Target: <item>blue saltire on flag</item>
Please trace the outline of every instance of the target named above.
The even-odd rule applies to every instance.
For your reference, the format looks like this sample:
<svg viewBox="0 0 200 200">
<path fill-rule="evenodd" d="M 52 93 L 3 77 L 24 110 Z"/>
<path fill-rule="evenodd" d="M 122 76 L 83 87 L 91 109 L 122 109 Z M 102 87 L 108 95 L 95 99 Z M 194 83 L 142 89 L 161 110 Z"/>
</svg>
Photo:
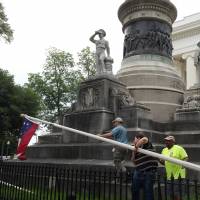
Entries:
<svg viewBox="0 0 200 200">
<path fill-rule="evenodd" d="M 31 121 L 25 118 L 22 126 L 20 132 L 20 140 L 19 144 L 17 148 L 17 152 L 16 152 L 18 159 L 23 160 L 25 160 L 26 159 L 25 152 L 30 141 L 32 137 L 37 129 L 39 125 L 38 124 Z"/>
</svg>

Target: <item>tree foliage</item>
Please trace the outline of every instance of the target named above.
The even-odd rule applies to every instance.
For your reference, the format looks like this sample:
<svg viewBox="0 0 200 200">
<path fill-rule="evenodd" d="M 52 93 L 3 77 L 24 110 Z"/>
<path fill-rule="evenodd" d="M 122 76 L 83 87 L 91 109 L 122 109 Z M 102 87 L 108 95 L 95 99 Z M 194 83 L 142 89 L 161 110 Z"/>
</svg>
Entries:
<svg viewBox="0 0 200 200">
<path fill-rule="evenodd" d="M 28 85 L 31 88 L 40 95 L 41 99 L 41 103 L 43 110 L 43 115 L 46 119 L 53 120 L 55 116 L 58 118 L 63 115 L 64 110 L 68 108 L 71 103 L 73 103 L 76 98 L 79 82 L 84 79 L 81 74 L 80 70 L 76 69 L 74 60 L 72 54 L 66 52 L 55 48 L 49 49 L 45 65 L 42 73 L 33 74 L 29 74 Z"/>
<path fill-rule="evenodd" d="M 78 63 L 77 63 L 80 68 L 82 69 L 84 77 L 86 78 L 91 76 L 95 74 L 95 70 L 96 72 L 94 65 L 95 67 L 95 54 L 92 52 L 91 51 L 89 47 L 85 47 L 87 48 L 82 49 L 80 53 L 78 53 L 78 59 L 79 59 Z"/>
<path fill-rule="evenodd" d="M 8 73 L 8 71 L 0 69 L 0 131 L 0 139 L 1 141 L 7 139 L 9 139 L 13 144 L 15 143 L 16 145 L 16 140 L 19 133 L 19 127 L 20 127 L 22 123 L 22 118 L 21 120 L 20 116 L 21 113 L 25 113 L 34 116 L 36 115 L 39 109 L 39 99 L 37 95 L 29 88 L 24 87 L 17 85 L 15 85 L 13 76 Z"/>
<path fill-rule="evenodd" d="M 12 41 L 13 37 L 13 31 L 10 26 L 7 22 L 8 20 L 6 15 L 4 11 L 4 8 L 1 2 L 0 4 L 0 37 L 4 39 L 6 41 L 10 43 Z"/>
</svg>

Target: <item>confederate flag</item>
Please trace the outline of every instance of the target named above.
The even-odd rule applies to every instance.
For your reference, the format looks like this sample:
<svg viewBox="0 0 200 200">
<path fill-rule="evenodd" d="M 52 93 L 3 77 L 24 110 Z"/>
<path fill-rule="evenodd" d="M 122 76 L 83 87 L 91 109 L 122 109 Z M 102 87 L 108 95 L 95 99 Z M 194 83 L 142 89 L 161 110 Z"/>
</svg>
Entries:
<svg viewBox="0 0 200 200">
<path fill-rule="evenodd" d="M 32 137 L 37 129 L 39 125 L 38 124 L 28 120 L 28 119 L 25 118 L 25 119 L 22 126 L 20 133 L 20 140 L 18 145 L 16 154 L 17 154 L 18 159 L 23 160 L 25 160 L 26 159 L 25 152 L 28 145 Z"/>
</svg>

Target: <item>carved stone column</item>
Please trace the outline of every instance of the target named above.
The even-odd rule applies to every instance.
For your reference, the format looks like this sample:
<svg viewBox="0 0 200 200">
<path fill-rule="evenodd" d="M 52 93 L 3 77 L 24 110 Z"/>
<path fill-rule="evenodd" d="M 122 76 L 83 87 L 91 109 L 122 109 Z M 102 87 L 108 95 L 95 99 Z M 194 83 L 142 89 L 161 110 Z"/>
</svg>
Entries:
<svg viewBox="0 0 200 200">
<path fill-rule="evenodd" d="M 172 48 L 173 50 L 171 39 L 172 25 L 176 18 L 177 14 L 176 8 L 170 1 L 166 0 L 126 0 L 120 7 L 118 11 L 118 16 L 123 26 L 124 40 L 123 59 L 121 67 L 117 75 L 120 81 L 126 84 L 131 94 L 137 102 L 144 104 L 150 108 L 153 116 L 153 119 L 157 121 L 165 122 L 173 119 L 173 115 L 176 110 L 183 102 L 183 95 L 185 87 L 184 83 L 182 79 L 175 70 L 172 60 Z"/>
<path fill-rule="evenodd" d="M 185 61 L 186 59 L 186 85 L 187 89 L 188 89 L 194 85 L 196 82 L 197 84 L 197 79 L 196 68 L 194 64 L 194 57 L 195 53 L 193 52 L 190 53 L 184 54 L 183 53 L 182 57 Z"/>
</svg>

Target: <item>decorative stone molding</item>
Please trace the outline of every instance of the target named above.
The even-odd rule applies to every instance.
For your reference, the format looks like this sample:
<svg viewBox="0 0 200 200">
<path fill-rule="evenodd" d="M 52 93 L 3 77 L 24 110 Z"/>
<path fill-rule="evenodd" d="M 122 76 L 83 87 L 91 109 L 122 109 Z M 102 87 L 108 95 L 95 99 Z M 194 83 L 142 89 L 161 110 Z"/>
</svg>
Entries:
<svg viewBox="0 0 200 200">
<path fill-rule="evenodd" d="M 189 112 L 196 111 L 200 111 L 200 95 L 196 95 L 192 96 L 188 96 L 187 99 L 186 98 L 183 104 L 182 108 L 180 108 L 176 109 L 177 114 L 179 112 Z"/>
<path fill-rule="evenodd" d="M 188 52 L 184 54 L 182 54 L 182 58 L 185 60 L 187 60 L 190 56 L 190 58 L 194 58 L 196 53 L 195 51 L 191 51 L 193 52 Z"/>
<path fill-rule="evenodd" d="M 197 35 L 199 35 L 200 33 L 200 20 L 199 23 L 199 27 L 193 28 L 189 30 L 185 31 L 184 29 L 183 31 L 176 33 L 177 32 L 173 32 L 172 39 L 173 40 L 177 40 L 186 38 L 191 37 Z"/>
<path fill-rule="evenodd" d="M 171 19 L 169 19 L 171 18 L 161 12 L 149 10 L 142 10 L 144 11 L 139 11 L 131 13 L 128 14 L 124 19 L 123 24 L 126 24 L 132 21 L 134 21 L 139 18 L 149 17 L 150 18 L 154 18 L 161 19 L 169 23 L 170 24 L 172 23 Z"/>
<path fill-rule="evenodd" d="M 94 88 L 90 87 L 89 88 L 85 88 L 87 89 L 81 91 L 80 97 L 80 101 L 82 110 L 94 108 L 98 106 L 99 97 L 100 93 L 98 88 Z"/>
<path fill-rule="evenodd" d="M 198 13 L 185 17 L 181 20 L 176 21 L 173 25 L 173 29 L 172 38 L 173 41 L 182 39 L 190 37 L 199 35 L 200 33 L 200 13 Z"/>
<path fill-rule="evenodd" d="M 176 88 L 168 87 L 163 87 L 150 85 L 146 86 L 148 85 L 142 86 L 134 86 L 136 85 L 132 86 L 128 86 L 127 89 L 141 89 L 139 90 L 143 89 L 147 89 L 151 90 L 149 89 L 155 90 L 159 90 L 172 91 L 177 92 L 181 94 L 184 94 L 184 92 L 180 84 L 176 84 L 176 86 L 174 83 L 174 87 Z"/>
<path fill-rule="evenodd" d="M 139 0 L 128 0 L 130 1 L 125 1 L 120 7 L 118 11 L 118 15 L 119 19 L 124 26 L 126 22 L 127 24 L 127 17 L 131 17 L 132 13 L 137 12 L 145 13 L 140 17 L 146 18 L 153 17 L 148 15 L 152 15 L 152 12 L 151 14 L 148 12 L 149 10 L 154 11 L 154 17 L 165 20 L 167 23 L 172 24 L 175 20 L 177 16 L 177 12 L 176 8 L 170 1 L 164 0 L 159 0 L 161 1 L 155 0 L 143 0 L 142 2 Z M 163 16 L 165 15 L 166 17 Z"/>
</svg>

